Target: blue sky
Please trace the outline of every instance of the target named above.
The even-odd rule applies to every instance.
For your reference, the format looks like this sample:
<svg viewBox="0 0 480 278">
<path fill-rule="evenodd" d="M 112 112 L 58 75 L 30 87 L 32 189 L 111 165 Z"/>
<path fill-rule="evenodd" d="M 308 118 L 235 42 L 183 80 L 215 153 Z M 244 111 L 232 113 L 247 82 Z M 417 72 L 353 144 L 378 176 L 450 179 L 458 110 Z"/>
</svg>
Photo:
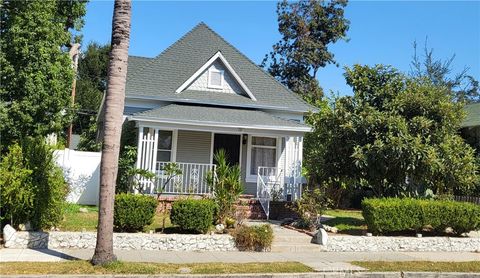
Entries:
<svg viewBox="0 0 480 278">
<path fill-rule="evenodd" d="M 391 65 L 403 71 L 409 71 L 411 58 L 413 54 L 413 41 L 417 41 L 421 48 L 428 36 L 428 46 L 434 49 L 435 57 L 445 59 L 456 54 L 453 66 L 454 73 L 460 71 L 466 66 L 470 68 L 469 73 L 480 80 L 480 1 L 459 2 L 431 1 L 422 2 L 402 1 L 398 2 L 388 1 L 376 1 L 372 2 L 354 1 L 349 3 L 346 9 L 346 16 L 350 21 L 349 42 L 342 41 L 330 47 L 341 67 L 331 65 L 319 71 L 318 78 L 325 92 L 333 91 L 342 95 L 351 94 L 351 89 L 345 84 L 343 67 L 355 64 L 365 64 L 372 65 L 381 63 Z M 276 17 L 276 2 L 269 1 L 255 2 L 236 2 L 232 1 L 196 2 L 133 1 L 132 10 L 132 22 L 130 54 L 139 56 L 154 57 L 201 21 L 207 24 L 255 62 L 259 63 L 280 37 Z M 105 1 L 93 1 L 88 4 L 84 27 L 82 32 L 84 36 L 84 45 L 91 41 L 106 43 L 110 38 L 113 3 Z"/>
</svg>

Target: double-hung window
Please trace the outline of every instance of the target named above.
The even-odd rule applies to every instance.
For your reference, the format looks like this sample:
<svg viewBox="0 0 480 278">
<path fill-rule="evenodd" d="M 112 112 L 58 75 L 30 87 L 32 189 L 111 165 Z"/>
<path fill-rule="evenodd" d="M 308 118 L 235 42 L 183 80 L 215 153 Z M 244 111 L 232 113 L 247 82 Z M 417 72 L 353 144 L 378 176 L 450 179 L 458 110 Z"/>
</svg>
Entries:
<svg viewBox="0 0 480 278">
<path fill-rule="evenodd" d="M 159 130 L 158 133 L 157 157 L 157 162 L 168 162 L 172 160 L 172 143 L 173 131 Z"/>
<path fill-rule="evenodd" d="M 258 167 L 277 167 L 277 138 L 265 137 L 253 136 L 251 137 L 250 156 L 250 167 L 249 171 L 251 176 L 257 175 L 258 171 Z"/>
</svg>

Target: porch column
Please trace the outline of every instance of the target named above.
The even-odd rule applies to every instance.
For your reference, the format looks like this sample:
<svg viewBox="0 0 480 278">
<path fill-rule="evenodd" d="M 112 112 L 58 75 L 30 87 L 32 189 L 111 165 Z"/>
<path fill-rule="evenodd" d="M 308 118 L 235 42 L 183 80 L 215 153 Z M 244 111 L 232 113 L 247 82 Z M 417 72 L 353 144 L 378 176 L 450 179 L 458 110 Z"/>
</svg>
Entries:
<svg viewBox="0 0 480 278">
<path fill-rule="evenodd" d="M 285 138 L 286 143 L 285 150 L 285 179 L 288 180 L 287 186 L 288 190 L 287 194 L 292 194 L 292 199 L 300 198 L 301 196 L 302 174 L 301 176 L 303 153 L 303 137 L 297 136 L 294 137 L 290 136 Z"/>
<path fill-rule="evenodd" d="M 139 126 L 138 135 L 137 158 L 137 168 L 147 170 L 153 173 L 157 172 L 156 171 L 156 162 L 158 139 L 158 130 L 153 128 L 143 127 L 145 126 Z M 140 178 L 140 183 L 143 188 L 145 192 L 149 193 L 153 192 L 153 188 L 154 184 L 151 180 Z"/>
</svg>

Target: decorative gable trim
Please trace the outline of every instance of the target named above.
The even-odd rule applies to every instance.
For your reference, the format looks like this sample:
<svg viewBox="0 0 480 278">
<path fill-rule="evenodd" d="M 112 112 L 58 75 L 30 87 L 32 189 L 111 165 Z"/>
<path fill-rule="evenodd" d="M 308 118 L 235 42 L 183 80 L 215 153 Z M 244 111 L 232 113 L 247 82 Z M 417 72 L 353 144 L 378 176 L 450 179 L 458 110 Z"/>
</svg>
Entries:
<svg viewBox="0 0 480 278">
<path fill-rule="evenodd" d="M 181 92 L 186 89 L 188 85 L 189 85 L 197 78 L 209 67 L 218 59 L 220 59 L 225 66 L 232 75 L 234 78 L 242 88 L 252 100 L 257 101 L 257 100 L 253 94 L 242 80 L 227 61 L 220 51 L 219 51 L 213 56 L 201 67 L 189 78 L 174 92 L 177 93 L 177 94 Z"/>
</svg>

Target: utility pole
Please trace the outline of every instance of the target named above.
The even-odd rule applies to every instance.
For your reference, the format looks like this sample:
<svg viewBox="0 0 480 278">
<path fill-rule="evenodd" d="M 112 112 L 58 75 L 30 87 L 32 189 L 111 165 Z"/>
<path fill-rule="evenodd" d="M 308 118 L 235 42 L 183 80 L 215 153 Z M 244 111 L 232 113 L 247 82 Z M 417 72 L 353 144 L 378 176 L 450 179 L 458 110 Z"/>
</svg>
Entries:
<svg viewBox="0 0 480 278">
<path fill-rule="evenodd" d="M 78 43 L 74 43 L 76 44 L 73 44 L 69 51 L 70 58 L 71 58 L 74 71 L 74 77 L 72 82 L 71 101 L 71 105 L 73 109 L 75 101 L 76 86 L 77 70 L 78 66 L 78 62 L 80 50 L 80 44 Z M 71 123 L 70 123 L 67 135 L 67 148 L 70 148 L 72 138 L 73 126 L 73 119 Z"/>
</svg>

